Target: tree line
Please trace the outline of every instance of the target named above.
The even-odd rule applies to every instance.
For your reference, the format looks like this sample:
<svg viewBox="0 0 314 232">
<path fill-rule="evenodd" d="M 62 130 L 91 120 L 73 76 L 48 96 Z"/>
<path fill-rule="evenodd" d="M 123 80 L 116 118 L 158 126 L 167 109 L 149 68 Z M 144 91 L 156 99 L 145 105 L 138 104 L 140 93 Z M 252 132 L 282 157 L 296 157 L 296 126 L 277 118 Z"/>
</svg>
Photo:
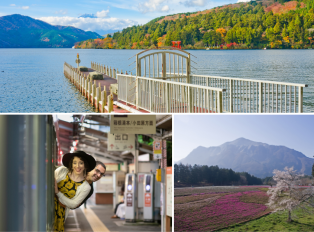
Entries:
<svg viewBox="0 0 314 232">
<path fill-rule="evenodd" d="M 181 163 L 174 165 L 174 179 L 175 183 L 194 185 L 200 184 L 204 183 L 214 185 L 259 185 L 263 184 L 261 179 L 253 176 L 246 172 L 236 172 L 231 169 L 221 168 L 217 166 L 197 165 L 191 166 L 193 165 L 185 165 Z"/>
<path fill-rule="evenodd" d="M 142 49 L 153 48 L 172 45 L 171 41 L 180 41 L 184 49 L 202 49 L 206 47 L 224 49 L 262 48 L 266 47 L 273 48 L 314 48 L 314 0 L 299 0 L 295 10 L 291 10 L 285 13 L 275 14 L 271 11 L 267 12 L 261 1 L 253 1 L 246 3 L 238 3 L 239 7 L 226 6 L 214 8 L 204 15 L 197 12 L 192 13 L 178 14 L 177 20 L 165 20 L 161 21 L 164 17 L 157 18 L 144 25 L 134 26 L 126 28 L 119 32 L 114 33 L 112 39 L 106 38 L 103 43 L 100 39 L 85 41 L 76 44 L 76 48 L 108 48 L 131 49 Z M 283 4 L 288 0 L 276 0 Z"/>
</svg>

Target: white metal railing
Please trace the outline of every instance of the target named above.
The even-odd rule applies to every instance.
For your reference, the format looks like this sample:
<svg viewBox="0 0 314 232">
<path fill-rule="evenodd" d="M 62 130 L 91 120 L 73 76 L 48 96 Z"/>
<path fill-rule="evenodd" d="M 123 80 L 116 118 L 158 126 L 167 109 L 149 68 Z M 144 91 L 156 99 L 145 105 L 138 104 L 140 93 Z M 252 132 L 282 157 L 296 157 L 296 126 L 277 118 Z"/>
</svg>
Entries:
<svg viewBox="0 0 314 232">
<path fill-rule="evenodd" d="M 226 89 L 226 94 L 224 94 L 222 99 L 224 112 L 249 113 L 303 113 L 303 88 L 308 86 L 304 84 L 300 84 L 269 81 L 223 77 L 199 75 L 190 75 L 191 84 Z"/>
<path fill-rule="evenodd" d="M 222 101 L 225 90 L 221 88 L 208 87 L 197 85 L 153 79 L 153 78 L 138 77 L 129 75 L 118 74 L 118 99 L 129 104 L 135 104 L 136 108 L 141 108 L 154 113 L 222 113 Z M 136 83 L 135 86 L 131 83 Z"/>
</svg>

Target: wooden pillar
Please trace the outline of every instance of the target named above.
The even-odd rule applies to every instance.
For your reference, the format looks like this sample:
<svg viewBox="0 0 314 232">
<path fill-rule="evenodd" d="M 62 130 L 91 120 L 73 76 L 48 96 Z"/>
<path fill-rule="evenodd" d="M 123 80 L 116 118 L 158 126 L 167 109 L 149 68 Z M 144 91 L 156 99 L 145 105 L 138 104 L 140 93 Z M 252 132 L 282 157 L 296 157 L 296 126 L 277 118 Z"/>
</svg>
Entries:
<svg viewBox="0 0 314 232">
<path fill-rule="evenodd" d="M 170 226 L 171 222 L 170 224 L 171 220 L 171 217 L 167 216 L 166 217 L 166 232 L 171 232 Z"/>
<path fill-rule="evenodd" d="M 100 91 L 100 87 L 97 87 L 96 90 L 96 106 L 95 107 L 97 111 L 99 109 L 100 95 L 101 94 Z"/>
<path fill-rule="evenodd" d="M 91 102 L 93 106 L 95 105 L 94 102 L 95 104 L 96 90 L 96 82 L 94 79 L 94 84 L 92 86 L 92 98 Z"/>
<path fill-rule="evenodd" d="M 111 93 L 109 96 L 108 94 L 108 99 L 107 103 L 108 109 L 108 113 L 111 113 L 113 110 L 113 96 Z"/>
<path fill-rule="evenodd" d="M 104 90 L 101 92 L 101 96 L 102 108 L 101 106 L 102 110 L 101 108 L 102 111 L 100 112 L 104 113 L 104 110 L 107 103 L 107 99 L 106 86 L 104 86 Z"/>
</svg>

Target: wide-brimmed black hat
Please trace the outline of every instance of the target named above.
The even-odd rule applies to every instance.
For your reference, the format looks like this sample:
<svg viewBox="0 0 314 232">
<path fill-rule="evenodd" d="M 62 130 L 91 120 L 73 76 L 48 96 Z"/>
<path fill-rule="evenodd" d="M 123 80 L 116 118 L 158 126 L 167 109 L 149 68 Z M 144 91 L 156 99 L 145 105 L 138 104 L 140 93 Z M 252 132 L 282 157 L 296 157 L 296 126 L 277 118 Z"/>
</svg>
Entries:
<svg viewBox="0 0 314 232">
<path fill-rule="evenodd" d="M 76 151 L 73 153 L 67 153 L 63 156 L 62 161 L 63 165 L 69 168 L 69 163 L 72 158 L 72 157 L 77 156 L 77 157 L 81 157 L 85 158 L 85 159 L 88 163 L 88 169 L 86 166 L 86 171 L 89 172 L 94 169 L 96 165 L 96 161 L 95 160 L 92 156 L 88 154 L 83 151 Z"/>
</svg>

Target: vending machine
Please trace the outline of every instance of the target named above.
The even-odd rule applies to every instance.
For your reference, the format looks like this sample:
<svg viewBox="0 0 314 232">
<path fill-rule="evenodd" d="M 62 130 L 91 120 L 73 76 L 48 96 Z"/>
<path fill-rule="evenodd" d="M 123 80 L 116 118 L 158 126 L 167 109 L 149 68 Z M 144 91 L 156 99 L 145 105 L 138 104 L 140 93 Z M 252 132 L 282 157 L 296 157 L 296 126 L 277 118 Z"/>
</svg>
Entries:
<svg viewBox="0 0 314 232">
<path fill-rule="evenodd" d="M 144 185 L 143 183 L 144 190 L 143 188 L 144 194 L 144 199 L 143 216 L 143 220 L 147 222 L 151 222 L 154 221 L 154 179 L 154 174 L 145 174 L 144 177 Z"/>
<path fill-rule="evenodd" d="M 136 174 L 132 173 L 128 173 L 127 175 L 126 173 L 125 186 L 125 203 L 126 201 L 125 210 L 125 218 L 126 222 L 135 222 L 136 218 L 137 200 L 137 186 L 136 182 L 137 178 Z"/>
</svg>

